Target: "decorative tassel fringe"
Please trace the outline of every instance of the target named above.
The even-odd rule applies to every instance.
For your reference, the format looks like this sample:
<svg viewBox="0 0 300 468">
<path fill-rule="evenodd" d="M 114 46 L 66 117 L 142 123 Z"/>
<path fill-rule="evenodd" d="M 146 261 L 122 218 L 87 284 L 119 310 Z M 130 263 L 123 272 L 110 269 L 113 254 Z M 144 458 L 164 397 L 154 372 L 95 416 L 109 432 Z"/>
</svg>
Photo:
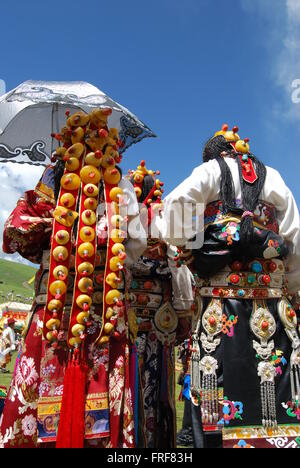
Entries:
<svg viewBox="0 0 300 468">
<path fill-rule="evenodd" d="M 64 380 L 64 386 L 58 431 L 56 445 L 57 448 L 84 448 L 85 423 L 86 371 L 86 366 L 79 354 L 79 353 L 74 352 L 72 357 L 71 354 L 66 370 Z"/>
<path fill-rule="evenodd" d="M 299 409 L 299 404 L 300 384 L 300 366 L 297 364 L 292 365 L 292 361 L 291 363 L 290 380 L 291 384 L 292 402 L 296 409 Z"/>
<path fill-rule="evenodd" d="M 209 425 L 217 423 L 219 418 L 218 411 L 218 400 L 217 379 L 216 375 L 209 374 L 211 375 L 203 375 L 202 380 L 201 386 L 202 390 L 201 398 L 202 406 L 201 404 L 202 421 L 205 425 L 209 424 Z"/>
</svg>

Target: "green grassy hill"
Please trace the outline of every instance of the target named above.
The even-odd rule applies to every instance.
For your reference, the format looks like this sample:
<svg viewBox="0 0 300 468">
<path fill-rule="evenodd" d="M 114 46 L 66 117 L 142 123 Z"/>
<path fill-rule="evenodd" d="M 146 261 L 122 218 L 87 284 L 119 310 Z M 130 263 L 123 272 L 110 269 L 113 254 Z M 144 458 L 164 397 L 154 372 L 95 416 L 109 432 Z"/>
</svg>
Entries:
<svg viewBox="0 0 300 468">
<path fill-rule="evenodd" d="M 17 300 L 16 295 L 21 294 L 22 296 L 29 297 L 33 296 L 33 282 L 28 286 L 28 281 L 36 274 L 37 270 L 33 267 L 9 261 L 0 258 L 0 303 L 6 302 L 6 294 L 13 292 L 13 300 Z"/>
</svg>

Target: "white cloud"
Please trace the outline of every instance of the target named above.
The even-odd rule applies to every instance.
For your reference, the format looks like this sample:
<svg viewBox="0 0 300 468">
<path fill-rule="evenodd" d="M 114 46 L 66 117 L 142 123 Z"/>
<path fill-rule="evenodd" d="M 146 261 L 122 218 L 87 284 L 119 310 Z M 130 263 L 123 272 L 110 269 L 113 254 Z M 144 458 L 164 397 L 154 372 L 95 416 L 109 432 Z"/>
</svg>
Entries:
<svg viewBox="0 0 300 468">
<path fill-rule="evenodd" d="M 300 0 L 241 0 L 241 5 L 248 14 L 256 15 L 258 21 L 262 21 L 264 26 L 265 36 L 265 41 L 264 45 L 267 51 L 270 64 L 270 72 L 271 78 L 275 86 L 282 90 L 282 97 L 281 102 L 275 102 L 273 109 L 273 114 L 292 119 L 300 119 L 300 104 L 292 97 L 299 96 L 298 84 L 296 80 L 300 79 Z"/>
<path fill-rule="evenodd" d="M 17 254 L 11 255 L 4 254 L 2 251 L 2 241 L 4 224 L 8 217 L 15 207 L 20 196 L 27 190 L 34 189 L 42 173 L 43 169 L 42 167 L 26 165 L 22 165 L 7 163 L 0 165 L 0 191 L 1 195 L 0 214 L 0 240 L 1 244 L 0 253 L 0 257 L 9 260 L 29 264 L 28 262 Z"/>
</svg>

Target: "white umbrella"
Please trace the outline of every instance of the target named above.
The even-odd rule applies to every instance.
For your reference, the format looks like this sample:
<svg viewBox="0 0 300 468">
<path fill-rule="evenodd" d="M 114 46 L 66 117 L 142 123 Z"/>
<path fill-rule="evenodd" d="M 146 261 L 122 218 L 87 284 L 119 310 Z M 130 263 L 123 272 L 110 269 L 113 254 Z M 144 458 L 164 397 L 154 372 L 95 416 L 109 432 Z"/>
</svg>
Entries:
<svg viewBox="0 0 300 468">
<path fill-rule="evenodd" d="M 65 124 L 66 120 L 66 111 L 74 112 L 79 109 L 89 112 L 92 108 L 99 107 L 103 108 L 110 107 L 113 111 L 108 120 L 108 126 L 117 128 L 124 145 L 121 151 L 123 152 L 131 145 L 147 137 L 152 137 L 156 136 L 146 125 L 127 109 L 113 100 L 93 85 L 85 82 L 59 82 L 37 81 L 26 81 L 13 90 L 0 97 L 0 162 L 11 162 L 45 166 L 50 163 L 51 156 L 58 143 L 51 138 L 51 133 L 58 133 Z"/>
</svg>

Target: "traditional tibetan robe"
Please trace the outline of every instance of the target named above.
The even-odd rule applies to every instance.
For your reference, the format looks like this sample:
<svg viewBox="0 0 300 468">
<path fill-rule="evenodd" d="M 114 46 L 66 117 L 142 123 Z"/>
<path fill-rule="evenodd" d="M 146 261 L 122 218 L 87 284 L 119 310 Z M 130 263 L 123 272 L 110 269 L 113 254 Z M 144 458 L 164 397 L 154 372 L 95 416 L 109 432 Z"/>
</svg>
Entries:
<svg viewBox="0 0 300 468">
<path fill-rule="evenodd" d="M 190 361 L 191 383 L 191 392 L 198 419 L 198 446 L 202 445 L 200 432 L 222 434 L 223 447 L 298 447 L 300 431 L 299 384 L 300 356 L 300 344 L 296 313 L 291 302 L 292 298 L 297 301 L 297 295 L 300 288 L 300 223 L 298 210 L 292 194 L 276 170 L 267 167 L 266 178 L 259 202 L 254 212 L 254 238 L 247 251 L 240 246 L 239 237 L 241 217 L 235 213 L 226 212 L 220 200 L 220 167 L 215 159 L 201 165 L 164 200 L 164 214 L 157 222 L 163 238 L 174 245 L 187 248 L 185 254 L 197 284 L 197 303 L 193 323 Z M 238 165 L 234 158 L 224 157 L 231 171 L 235 189 L 236 205 L 240 206 L 241 192 Z"/>
<path fill-rule="evenodd" d="M 0 446 L 5 447 L 26 447 L 47 446 L 55 444 L 62 400 L 64 378 L 68 356 L 67 338 L 74 280 L 74 258 L 71 265 L 66 303 L 58 339 L 59 345 L 57 350 L 48 345 L 42 334 L 44 308 L 46 303 L 49 268 L 50 240 L 55 204 L 54 191 L 53 166 L 48 166 L 34 191 L 27 191 L 18 202 L 17 206 L 8 219 L 5 226 L 3 248 L 6 253 L 17 252 L 25 258 L 35 263 L 40 263 L 35 282 L 35 296 L 31 319 L 20 358 L 6 400 L 1 422 Z M 118 339 L 111 339 L 108 354 L 93 342 L 100 331 L 103 299 L 103 278 L 106 254 L 106 213 L 99 213 L 97 224 L 97 250 L 94 283 L 92 325 L 88 328 L 86 344 L 87 362 L 87 386 L 84 421 L 86 446 L 107 447 L 135 447 L 132 395 L 130 389 L 129 360 L 129 347 L 126 306 L 117 326 Z M 126 179 L 121 179 L 119 185 L 127 196 L 128 206 L 128 236 L 126 242 L 127 260 L 118 289 L 125 294 L 131 284 L 128 280 L 128 267 L 139 258 L 146 246 L 146 235 L 139 221 L 139 208 L 133 188 Z M 130 237 L 130 231 L 134 232 L 134 238 Z"/>
<path fill-rule="evenodd" d="M 160 208 L 162 192 L 157 188 L 163 185 L 155 176 L 153 171 L 148 171 L 143 160 L 135 173 L 134 171 L 131 178 L 134 184 L 141 207 L 141 217 L 148 231 L 147 248 L 138 261 L 131 266 L 132 280 L 130 290 L 129 328 L 132 342 L 131 351 L 131 359 L 132 391 L 135 403 L 134 413 L 135 417 L 136 439 L 138 447 L 149 448 L 171 448 L 175 447 L 176 425 L 175 382 L 175 364 L 174 355 L 175 341 L 179 334 L 181 321 L 185 322 L 191 314 L 191 307 L 194 301 L 193 284 L 193 276 L 187 267 L 177 269 L 174 259 L 176 249 L 158 238 L 155 234 L 155 225 L 152 231 L 152 222 Z"/>
</svg>

